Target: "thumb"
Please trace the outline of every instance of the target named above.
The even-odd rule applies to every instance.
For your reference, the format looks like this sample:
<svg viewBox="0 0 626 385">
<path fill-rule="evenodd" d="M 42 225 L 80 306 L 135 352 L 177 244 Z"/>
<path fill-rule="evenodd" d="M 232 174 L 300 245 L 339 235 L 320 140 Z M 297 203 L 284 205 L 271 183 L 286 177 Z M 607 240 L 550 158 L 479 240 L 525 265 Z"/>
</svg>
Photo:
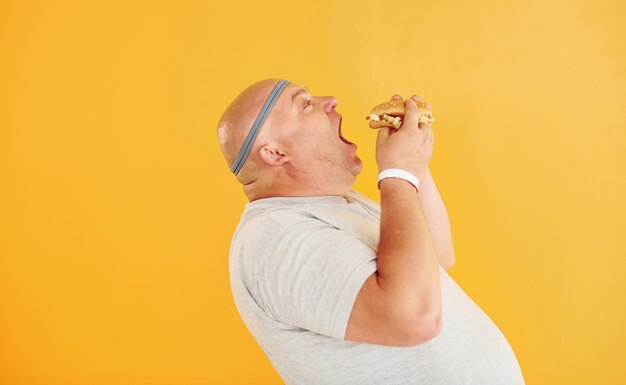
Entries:
<svg viewBox="0 0 626 385">
<path fill-rule="evenodd" d="M 403 126 L 413 127 L 417 130 L 419 128 L 418 124 L 419 110 L 416 104 L 413 99 L 409 98 L 410 99 L 405 100 L 405 114 L 404 119 Z"/>
<path fill-rule="evenodd" d="M 391 131 L 390 127 L 385 126 L 378 128 L 377 141 L 378 142 L 380 142 L 381 139 L 385 139 L 390 136 L 391 132 Z"/>
</svg>

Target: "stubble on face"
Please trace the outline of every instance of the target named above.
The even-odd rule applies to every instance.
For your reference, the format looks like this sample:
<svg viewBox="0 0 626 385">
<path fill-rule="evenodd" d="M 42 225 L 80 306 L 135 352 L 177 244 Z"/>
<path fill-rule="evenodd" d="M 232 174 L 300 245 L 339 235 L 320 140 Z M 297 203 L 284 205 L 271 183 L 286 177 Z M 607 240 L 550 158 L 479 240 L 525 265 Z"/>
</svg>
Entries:
<svg viewBox="0 0 626 385">
<path fill-rule="evenodd" d="M 303 100 L 312 97 L 306 93 L 295 98 L 295 106 L 288 103 L 278 108 L 274 116 L 277 128 L 282 132 L 281 139 L 286 146 L 285 150 L 290 154 L 293 169 L 300 179 L 300 183 L 314 189 L 329 190 L 335 191 L 348 185 L 354 183 L 356 175 L 360 173 L 362 166 L 353 149 L 339 139 L 336 117 L 332 117 L 321 110 L 324 106 L 317 104 L 314 111 L 309 107 L 302 112 Z M 285 94 L 290 95 L 302 86 L 294 85 L 293 90 Z M 326 102 L 317 98 L 318 103 Z"/>
<path fill-rule="evenodd" d="M 361 172 L 362 166 L 361 161 L 354 155 L 353 150 L 345 148 L 345 144 L 341 142 L 339 147 L 323 143 L 313 146 L 309 149 L 310 153 L 309 162 L 309 176 L 316 179 L 318 185 L 322 184 L 330 188 L 349 185 L 353 184 L 357 175 Z"/>
</svg>

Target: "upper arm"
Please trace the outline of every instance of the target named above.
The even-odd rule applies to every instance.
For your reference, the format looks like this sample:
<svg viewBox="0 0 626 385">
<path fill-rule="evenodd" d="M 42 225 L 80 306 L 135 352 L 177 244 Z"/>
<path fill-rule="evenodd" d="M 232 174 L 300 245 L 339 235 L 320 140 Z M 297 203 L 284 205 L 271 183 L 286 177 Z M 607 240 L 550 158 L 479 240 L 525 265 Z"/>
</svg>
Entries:
<svg viewBox="0 0 626 385">
<path fill-rule="evenodd" d="M 253 251 L 263 247 L 263 252 L 250 257 L 251 265 L 249 273 L 250 289 L 260 308 L 270 317 L 278 321 L 344 341 L 347 325 L 355 299 L 364 282 L 376 269 L 376 251 L 351 233 L 337 228 L 314 218 L 298 218 L 273 235 L 249 244 L 247 249 Z"/>
<path fill-rule="evenodd" d="M 413 311 L 397 305 L 378 285 L 376 266 L 377 254 L 375 250 L 350 233 L 313 218 L 304 218 L 289 225 L 270 239 L 263 240 L 267 245 L 265 251 L 254 260 L 256 265 L 253 289 L 259 306 L 271 317 L 282 322 L 338 339 L 392 346 L 414 346 L 434 337 L 440 326 L 440 317 L 418 319 L 408 316 Z"/>
<path fill-rule="evenodd" d="M 366 279 L 355 300 L 345 333 L 345 340 L 391 346 L 415 346 L 434 338 L 439 332 L 441 328 L 441 317 L 432 316 L 428 318 L 418 319 L 410 315 L 412 309 L 405 309 L 399 306 L 380 289 L 377 278 L 378 273 L 374 272 Z"/>
</svg>

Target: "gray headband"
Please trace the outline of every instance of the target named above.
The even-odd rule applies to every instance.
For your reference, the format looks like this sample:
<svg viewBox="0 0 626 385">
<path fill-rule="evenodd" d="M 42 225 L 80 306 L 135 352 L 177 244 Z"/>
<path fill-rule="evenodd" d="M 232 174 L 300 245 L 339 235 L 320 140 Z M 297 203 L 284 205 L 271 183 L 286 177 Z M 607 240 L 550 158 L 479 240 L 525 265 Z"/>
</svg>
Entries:
<svg viewBox="0 0 626 385">
<path fill-rule="evenodd" d="M 267 98 L 249 132 L 244 141 L 235 161 L 230 169 L 236 176 L 243 166 L 252 148 L 254 142 L 261 127 L 271 111 L 278 98 L 284 89 L 290 82 L 286 80 L 279 80 Z"/>
</svg>

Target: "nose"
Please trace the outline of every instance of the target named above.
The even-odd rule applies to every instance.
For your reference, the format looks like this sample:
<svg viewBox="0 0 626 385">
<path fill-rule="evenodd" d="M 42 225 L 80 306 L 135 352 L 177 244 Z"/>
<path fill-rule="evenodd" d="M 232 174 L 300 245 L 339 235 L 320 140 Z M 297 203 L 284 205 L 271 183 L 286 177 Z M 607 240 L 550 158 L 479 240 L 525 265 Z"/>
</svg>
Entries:
<svg viewBox="0 0 626 385">
<path fill-rule="evenodd" d="M 320 103 L 323 107 L 325 112 L 328 113 L 338 105 L 338 101 L 335 97 L 331 96 L 322 96 L 324 97 L 320 97 Z"/>
</svg>

